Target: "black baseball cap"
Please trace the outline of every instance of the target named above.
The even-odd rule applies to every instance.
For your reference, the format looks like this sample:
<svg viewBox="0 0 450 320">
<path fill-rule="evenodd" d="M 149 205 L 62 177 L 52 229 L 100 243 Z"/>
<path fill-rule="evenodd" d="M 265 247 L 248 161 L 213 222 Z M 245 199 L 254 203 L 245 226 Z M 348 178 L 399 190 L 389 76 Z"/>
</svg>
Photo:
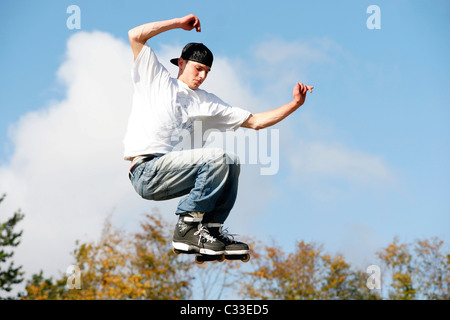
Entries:
<svg viewBox="0 0 450 320">
<path fill-rule="evenodd" d="M 202 43 L 188 43 L 183 49 L 181 54 L 181 58 L 192 61 L 196 62 L 201 63 L 211 68 L 213 61 L 213 55 L 211 51 Z M 170 60 L 171 63 L 178 66 L 178 57 Z"/>
</svg>

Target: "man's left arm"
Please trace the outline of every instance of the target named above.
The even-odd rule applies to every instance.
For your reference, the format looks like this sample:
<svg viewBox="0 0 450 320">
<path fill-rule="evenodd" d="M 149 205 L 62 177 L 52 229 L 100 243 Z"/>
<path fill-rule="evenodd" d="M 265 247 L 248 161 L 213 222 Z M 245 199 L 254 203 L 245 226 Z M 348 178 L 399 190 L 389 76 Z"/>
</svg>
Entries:
<svg viewBox="0 0 450 320">
<path fill-rule="evenodd" d="M 293 91 L 293 100 L 290 102 L 278 108 L 271 110 L 263 112 L 250 115 L 245 122 L 242 123 L 241 127 L 244 127 L 253 129 L 258 130 L 266 128 L 272 126 L 281 121 L 298 109 L 302 105 L 304 104 L 307 92 L 312 92 L 313 86 L 309 86 L 302 83 L 297 83 Z"/>
</svg>

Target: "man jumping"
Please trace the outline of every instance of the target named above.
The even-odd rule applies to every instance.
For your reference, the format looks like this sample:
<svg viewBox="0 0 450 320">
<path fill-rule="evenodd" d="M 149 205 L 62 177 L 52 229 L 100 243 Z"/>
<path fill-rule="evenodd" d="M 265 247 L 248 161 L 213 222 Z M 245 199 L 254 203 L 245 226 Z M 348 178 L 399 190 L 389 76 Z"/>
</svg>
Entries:
<svg viewBox="0 0 450 320">
<path fill-rule="evenodd" d="M 235 255 L 246 254 L 250 251 L 247 244 L 236 241 L 222 232 L 222 226 L 234 205 L 237 195 L 240 166 L 236 156 L 223 150 L 215 148 L 201 148 L 185 150 L 179 150 L 175 147 L 180 140 L 176 139 L 184 132 L 194 133 L 194 121 L 201 121 L 203 128 L 224 131 L 237 129 L 243 127 L 257 130 L 271 126 L 281 121 L 300 107 L 304 102 L 308 91 L 312 92 L 313 87 L 298 83 L 294 87 L 292 101 L 278 108 L 265 112 L 253 114 L 243 109 L 230 106 L 214 95 L 199 88 L 211 70 L 213 62 L 213 53 L 202 43 L 189 43 L 182 49 L 181 57 L 170 60 L 179 67 L 177 79 L 171 78 L 169 73 L 158 60 L 154 52 L 147 43 L 149 39 L 165 31 L 179 28 L 189 31 L 194 30 L 201 32 L 200 20 L 193 14 L 180 18 L 149 23 L 131 29 L 128 34 L 134 57 L 132 76 L 134 90 L 132 108 L 124 141 L 124 158 L 131 161 L 130 180 L 137 193 L 145 199 L 160 201 L 182 196 L 175 213 L 179 216 L 173 237 L 173 248 L 180 252 L 210 255 Z"/>
</svg>

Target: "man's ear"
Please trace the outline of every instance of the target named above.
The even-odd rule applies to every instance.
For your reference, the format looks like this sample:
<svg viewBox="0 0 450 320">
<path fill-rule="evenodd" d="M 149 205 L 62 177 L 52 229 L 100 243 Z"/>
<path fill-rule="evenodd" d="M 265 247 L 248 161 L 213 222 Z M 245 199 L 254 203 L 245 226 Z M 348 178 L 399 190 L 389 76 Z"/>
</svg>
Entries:
<svg viewBox="0 0 450 320">
<path fill-rule="evenodd" d="M 181 78 L 179 77 L 183 74 L 185 67 L 187 61 L 180 57 L 178 60 L 178 68 L 179 66 L 178 73 L 178 77 L 176 78 Z"/>
<path fill-rule="evenodd" d="M 178 66 L 182 69 L 183 69 L 186 63 L 186 59 L 185 61 L 184 59 L 180 57 L 178 60 Z"/>
</svg>

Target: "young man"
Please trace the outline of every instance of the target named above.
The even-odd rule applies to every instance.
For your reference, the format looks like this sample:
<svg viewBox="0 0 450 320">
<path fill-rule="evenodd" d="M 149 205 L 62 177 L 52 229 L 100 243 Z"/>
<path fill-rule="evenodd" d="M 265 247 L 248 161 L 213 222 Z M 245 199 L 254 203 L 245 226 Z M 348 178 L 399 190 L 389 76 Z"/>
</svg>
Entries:
<svg viewBox="0 0 450 320">
<path fill-rule="evenodd" d="M 195 121 L 201 121 L 203 130 L 212 129 L 224 131 L 245 127 L 257 130 L 271 126 L 282 120 L 297 109 L 304 103 L 307 91 L 312 92 L 313 87 L 297 83 L 294 88 L 292 101 L 276 109 L 261 113 L 253 114 L 243 109 L 230 106 L 214 95 L 199 88 L 211 70 L 214 56 L 207 47 L 199 43 L 190 43 L 185 46 L 180 57 L 170 61 L 179 67 L 177 79 L 171 78 L 168 72 L 159 61 L 146 41 L 163 32 L 178 28 L 201 32 L 200 20 L 192 14 L 181 18 L 145 24 L 129 30 L 129 38 L 134 57 L 132 76 L 134 87 L 133 104 L 124 141 L 125 151 L 125 159 L 132 162 L 129 176 L 133 186 L 140 196 L 149 200 L 165 200 L 182 196 L 177 208 L 176 213 L 179 217 L 173 236 L 173 247 L 179 251 L 189 253 L 193 252 L 210 255 L 228 254 L 247 254 L 249 250 L 247 244 L 237 241 L 222 232 L 222 226 L 234 205 L 237 194 L 240 166 L 236 156 L 219 149 L 199 148 L 179 151 L 176 146 L 183 131 L 193 134 Z"/>
</svg>

